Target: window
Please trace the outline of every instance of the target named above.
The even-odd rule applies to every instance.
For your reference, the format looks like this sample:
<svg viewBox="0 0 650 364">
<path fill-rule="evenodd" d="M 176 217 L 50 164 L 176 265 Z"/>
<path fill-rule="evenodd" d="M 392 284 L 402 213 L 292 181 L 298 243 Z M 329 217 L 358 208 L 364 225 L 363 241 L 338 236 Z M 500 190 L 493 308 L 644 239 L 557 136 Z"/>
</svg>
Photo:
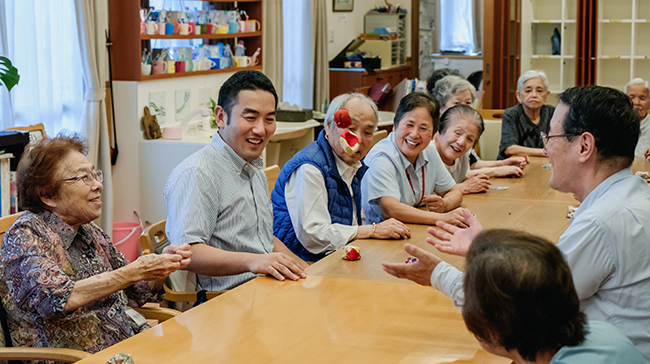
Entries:
<svg viewBox="0 0 650 364">
<path fill-rule="evenodd" d="M 16 126 L 26 126 L 43 122 L 48 135 L 56 135 L 62 128 L 85 133 L 85 127 L 81 120 L 84 98 L 84 88 L 74 0 L 49 1 L 45 0 L 5 0 L 0 3 L 0 11 L 3 15 L 0 21 L 0 53 L 9 58 L 18 69 L 20 76 L 19 84 L 12 89 L 10 97 L 5 87 L 0 90 L 0 129 Z"/>
<path fill-rule="evenodd" d="M 480 33 L 480 29 L 476 30 L 475 23 L 475 16 L 481 17 L 483 14 L 476 14 L 474 0 L 439 0 L 440 12 L 440 31 L 439 35 L 440 39 L 440 50 L 444 52 L 448 51 L 470 53 L 475 53 L 479 51 L 475 42 L 477 30 Z"/>
<path fill-rule="evenodd" d="M 283 0 L 283 41 L 284 45 L 283 56 L 283 101 L 298 105 L 311 110 L 313 101 L 313 70 L 311 36 L 311 18 L 309 1 L 301 0 Z"/>
</svg>

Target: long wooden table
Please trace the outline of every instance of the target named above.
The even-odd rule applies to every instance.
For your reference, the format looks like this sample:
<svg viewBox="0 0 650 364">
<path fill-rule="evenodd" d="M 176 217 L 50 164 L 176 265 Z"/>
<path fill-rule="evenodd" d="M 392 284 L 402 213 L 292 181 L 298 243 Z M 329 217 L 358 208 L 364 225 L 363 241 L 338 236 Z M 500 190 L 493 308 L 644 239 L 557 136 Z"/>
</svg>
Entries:
<svg viewBox="0 0 650 364">
<path fill-rule="evenodd" d="M 353 243 L 361 248 L 362 260 L 352 262 L 341 260 L 341 252 L 336 252 L 308 268 L 306 280 L 281 282 L 265 277 L 259 277 L 175 318 L 78 362 L 83 364 L 104 363 L 114 354 L 124 352 L 132 354 L 137 364 L 176 362 L 279 363 L 508 363 L 511 361 L 486 353 L 466 329 L 461 316 L 448 298 L 434 290 L 391 277 L 380 268 L 383 261 L 403 261 L 407 256 L 403 249 L 404 240 L 360 240 Z M 493 185 L 510 186 L 507 190 L 489 192 L 465 197 L 463 206 L 472 210 L 485 228 L 511 228 L 529 231 L 555 242 L 571 222 L 566 217 L 567 205 L 579 206 L 572 196 L 551 190 L 547 183 L 550 172 L 540 167 L 547 162 L 544 158 L 532 158 L 523 179 L 493 179 Z M 410 225 L 412 236 L 409 242 L 440 255 L 443 259 L 462 269 L 465 259 L 440 253 L 426 243 L 426 226 Z M 650 163 L 636 161 L 633 170 L 650 170 Z"/>
</svg>

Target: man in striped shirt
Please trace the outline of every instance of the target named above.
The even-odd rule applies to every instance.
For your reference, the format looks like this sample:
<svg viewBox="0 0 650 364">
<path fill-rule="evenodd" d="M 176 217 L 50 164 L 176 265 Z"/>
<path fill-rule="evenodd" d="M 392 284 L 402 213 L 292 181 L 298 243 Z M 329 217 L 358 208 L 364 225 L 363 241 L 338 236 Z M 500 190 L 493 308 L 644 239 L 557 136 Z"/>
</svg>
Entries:
<svg viewBox="0 0 650 364">
<path fill-rule="evenodd" d="M 166 232 L 171 244 L 190 243 L 193 255 L 192 263 L 186 269 L 198 275 L 199 289 L 220 290 L 230 289 L 255 277 L 258 273 L 271 275 L 279 280 L 304 278 L 307 264 L 295 255 L 279 240 L 272 235 L 273 215 L 261 155 L 276 129 L 275 114 L 277 95 L 271 81 L 259 71 L 240 71 L 231 76 L 221 87 L 215 115 L 219 130 L 214 136 L 212 142 L 186 159 L 173 170 L 167 182 L 164 193 L 168 209 Z"/>
</svg>

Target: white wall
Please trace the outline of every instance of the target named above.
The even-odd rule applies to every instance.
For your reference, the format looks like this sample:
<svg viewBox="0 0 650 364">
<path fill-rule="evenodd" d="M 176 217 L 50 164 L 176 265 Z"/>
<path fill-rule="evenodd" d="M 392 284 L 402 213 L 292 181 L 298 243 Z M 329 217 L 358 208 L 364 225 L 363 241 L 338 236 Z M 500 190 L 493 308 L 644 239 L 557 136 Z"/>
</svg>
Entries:
<svg viewBox="0 0 650 364">
<path fill-rule="evenodd" d="M 324 0 L 327 6 L 328 40 L 328 57 L 330 61 L 352 40 L 357 37 L 364 31 L 364 16 L 368 11 L 376 6 L 380 7 L 385 5 L 384 0 L 354 0 L 354 8 L 352 12 L 332 12 L 332 0 Z M 406 24 L 407 32 L 407 57 L 411 56 L 411 49 L 410 45 L 411 33 L 411 0 L 403 1 L 400 5 L 407 10 L 407 19 Z"/>
</svg>

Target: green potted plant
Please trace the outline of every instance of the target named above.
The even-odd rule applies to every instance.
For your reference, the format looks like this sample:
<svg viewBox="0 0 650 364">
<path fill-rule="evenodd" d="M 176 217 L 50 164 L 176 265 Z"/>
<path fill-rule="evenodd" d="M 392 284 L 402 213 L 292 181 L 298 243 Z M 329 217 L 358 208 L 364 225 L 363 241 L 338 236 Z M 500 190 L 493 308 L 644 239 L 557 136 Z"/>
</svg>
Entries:
<svg viewBox="0 0 650 364">
<path fill-rule="evenodd" d="M 6 57 L 0 56 L 0 84 L 4 84 L 9 91 L 19 82 L 20 75 L 19 77 L 18 71 L 12 64 L 10 60 Z"/>
</svg>

